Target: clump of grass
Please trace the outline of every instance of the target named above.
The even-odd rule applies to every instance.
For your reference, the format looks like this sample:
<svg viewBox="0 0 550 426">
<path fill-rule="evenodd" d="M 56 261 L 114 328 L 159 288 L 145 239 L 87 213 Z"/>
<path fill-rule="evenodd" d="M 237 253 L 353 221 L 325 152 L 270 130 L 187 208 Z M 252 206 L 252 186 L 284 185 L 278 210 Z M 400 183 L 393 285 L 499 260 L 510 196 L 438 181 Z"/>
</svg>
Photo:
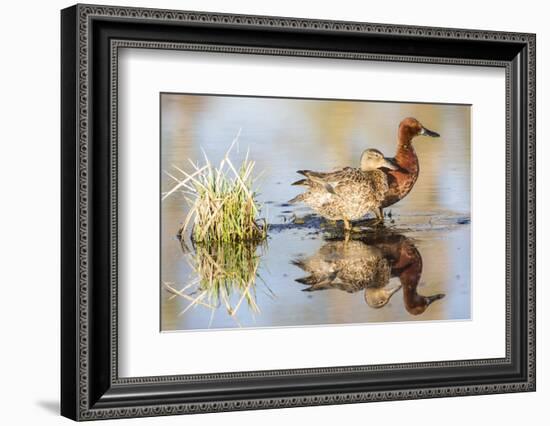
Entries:
<svg viewBox="0 0 550 426">
<path fill-rule="evenodd" d="M 257 241 L 265 240 L 267 236 L 267 222 L 259 217 L 261 208 L 257 200 L 256 179 L 253 174 L 255 162 L 249 159 L 249 152 L 237 169 L 230 159 L 230 153 L 237 142 L 240 134 L 240 129 L 219 165 L 214 167 L 204 152 L 205 165 L 201 166 L 189 160 L 194 170 L 189 173 L 175 166 L 173 167 L 184 175 L 185 179 L 181 181 L 176 178 L 178 185 L 169 192 L 164 195 L 163 200 L 180 187 L 184 187 L 190 207 L 189 211 L 180 230 L 182 237 L 191 226 L 191 238 L 196 243 L 212 244 L 218 242 Z"/>
</svg>

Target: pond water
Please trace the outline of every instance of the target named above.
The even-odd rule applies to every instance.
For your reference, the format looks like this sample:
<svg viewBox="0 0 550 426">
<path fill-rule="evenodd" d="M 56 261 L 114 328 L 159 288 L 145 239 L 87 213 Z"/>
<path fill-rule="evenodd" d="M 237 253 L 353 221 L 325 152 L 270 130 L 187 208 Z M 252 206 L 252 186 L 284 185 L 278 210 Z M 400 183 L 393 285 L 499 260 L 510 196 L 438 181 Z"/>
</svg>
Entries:
<svg viewBox="0 0 550 426">
<path fill-rule="evenodd" d="M 183 192 L 175 192 L 161 202 L 161 273 L 160 294 L 162 331 L 217 329 L 244 327 L 271 327 L 430 320 L 465 320 L 471 316 L 470 241 L 470 106 L 458 105 L 309 100 L 163 94 L 161 100 L 161 171 L 173 172 L 175 166 L 191 171 L 188 159 L 201 162 L 204 151 L 213 163 L 219 162 L 240 129 L 239 143 L 231 158 L 238 164 L 249 149 L 258 174 L 259 200 L 263 207 L 261 214 L 270 225 L 267 242 L 259 245 L 244 244 L 207 249 L 193 246 L 184 237 L 184 245 L 176 236 L 189 208 Z M 360 154 L 365 148 L 377 148 L 389 157 L 395 153 L 397 128 L 400 120 L 412 115 L 428 128 L 441 134 L 441 138 L 416 137 L 414 144 L 420 163 L 420 176 L 411 193 L 398 203 L 385 209 L 387 215 L 384 228 L 374 228 L 366 221 L 355 225 L 359 230 L 346 242 L 339 226 L 325 221 L 303 205 L 290 205 L 286 202 L 303 190 L 290 184 L 301 177 L 295 173 L 298 169 L 327 170 L 347 166 L 358 166 Z M 166 194 L 176 183 L 167 173 L 161 173 L 161 191 Z M 204 291 L 204 280 L 211 280 L 214 273 L 216 277 L 216 290 Z"/>
</svg>

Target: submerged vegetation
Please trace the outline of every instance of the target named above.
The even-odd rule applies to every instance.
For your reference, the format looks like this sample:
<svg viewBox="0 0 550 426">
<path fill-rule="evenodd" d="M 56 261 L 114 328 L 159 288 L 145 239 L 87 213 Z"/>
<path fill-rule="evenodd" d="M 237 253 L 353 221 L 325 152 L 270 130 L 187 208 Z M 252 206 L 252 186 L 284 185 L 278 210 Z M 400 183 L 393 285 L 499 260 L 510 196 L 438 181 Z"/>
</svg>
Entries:
<svg viewBox="0 0 550 426">
<path fill-rule="evenodd" d="M 176 166 L 173 167 L 184 176 L 183 181 L 167 173 L 171 177 L 178 182 L 172 190 L 163 195 L 163 200 L 177 190 L 183 190 L 190 207 L 189 211 L 179 232 L 180 237 L 184 236 L 187 230 L 191 228 L 191 238 L 196 243 L 211 244 L 221 242 L 225 243 L 243 241 L 259 241 L 267 239 L 267 224 L 265 220 L 259 218 L 261 208 L 257 200 L 256 184 L 256 178 L 253 174 L 255 162 L 249 159 L 248 151 L 239 167 L 235 167 L 230 158 L 230 153 L 237 142 L 240 134 L 240 130 L 217 167 L 213 165 L 204 152 L 205 164 L 201 166 L 189 159 L 194 171 L 189 173 Z"/>
</svg>

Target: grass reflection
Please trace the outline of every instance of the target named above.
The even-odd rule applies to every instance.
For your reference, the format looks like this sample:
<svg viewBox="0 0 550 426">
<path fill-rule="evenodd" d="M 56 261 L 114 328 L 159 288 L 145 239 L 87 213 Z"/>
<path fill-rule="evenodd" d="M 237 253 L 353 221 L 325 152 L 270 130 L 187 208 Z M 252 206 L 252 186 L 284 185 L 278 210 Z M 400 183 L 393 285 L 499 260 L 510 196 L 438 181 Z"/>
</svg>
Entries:
<svg viewBox="0 0 550 426">
<path fill-rule="evenodd" d="M 246 304 L 253 314 L 260 314 L 260 308 L 257 302 L 256 291 L 256 282 L 263 282 L 258 272 L 262 253 L 266 249 L 266 244 L 248 241 L 244 241 L 228 243 L 220 242 L 208 244 L 197 243 L 192 248 L 188 248 L 182 240 L 182 248 L 193 274 L 194 279 L 182 289 L 178 289 L 173 283 L 163 282 L 164 287 L 176 297 L 181 297 L 189 303 L 178 315 L 183 315 L 193 308 L 201 306 L 212 310 L 212 317 L 217 309 L 224 308 L 231 317 L 238 323 L 237 312 Z"/>
</svg>

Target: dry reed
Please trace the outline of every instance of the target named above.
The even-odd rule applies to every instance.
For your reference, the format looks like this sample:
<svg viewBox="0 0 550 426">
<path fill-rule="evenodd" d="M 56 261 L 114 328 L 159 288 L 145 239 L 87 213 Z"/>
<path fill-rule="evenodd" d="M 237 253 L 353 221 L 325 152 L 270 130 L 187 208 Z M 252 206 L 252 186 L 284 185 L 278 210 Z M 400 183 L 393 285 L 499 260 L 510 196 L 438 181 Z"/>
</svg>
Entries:
<svg viewBox="0 0 550 426">
<path fill-rule="evenodd" d="M 177 185 L 169 191 L 163 195 L 163 200 L 178 190 L 183 190 L 190 207 L 180 231 L 182 238 L 188 229 L 191 229 L 191 237 L 194 242 L 208 244 L 223 242 L 224 243 L 240 241 L 259 241 L 267 239 L 267 224 L 265 220 L 259 218 L 261 208 L 257 200 L 256 179 L 253 175 L 255 162 L 249 159 L 248 151 L 239 168 L 235 167 L 230 157 L 231 152 L 238 140 L 241 131 L 239 131 L 217 168 L 212 164 L 204 152 L 205 165 L 200 165 L 189 160 L 192 167 L 192 172 L 187 172 L 174 165 L 174 169 L 183 175 L 184 179 L 179 179 L 171 174 L 166 172 L 170 177 L 177 181 Z"/>
</svg>

